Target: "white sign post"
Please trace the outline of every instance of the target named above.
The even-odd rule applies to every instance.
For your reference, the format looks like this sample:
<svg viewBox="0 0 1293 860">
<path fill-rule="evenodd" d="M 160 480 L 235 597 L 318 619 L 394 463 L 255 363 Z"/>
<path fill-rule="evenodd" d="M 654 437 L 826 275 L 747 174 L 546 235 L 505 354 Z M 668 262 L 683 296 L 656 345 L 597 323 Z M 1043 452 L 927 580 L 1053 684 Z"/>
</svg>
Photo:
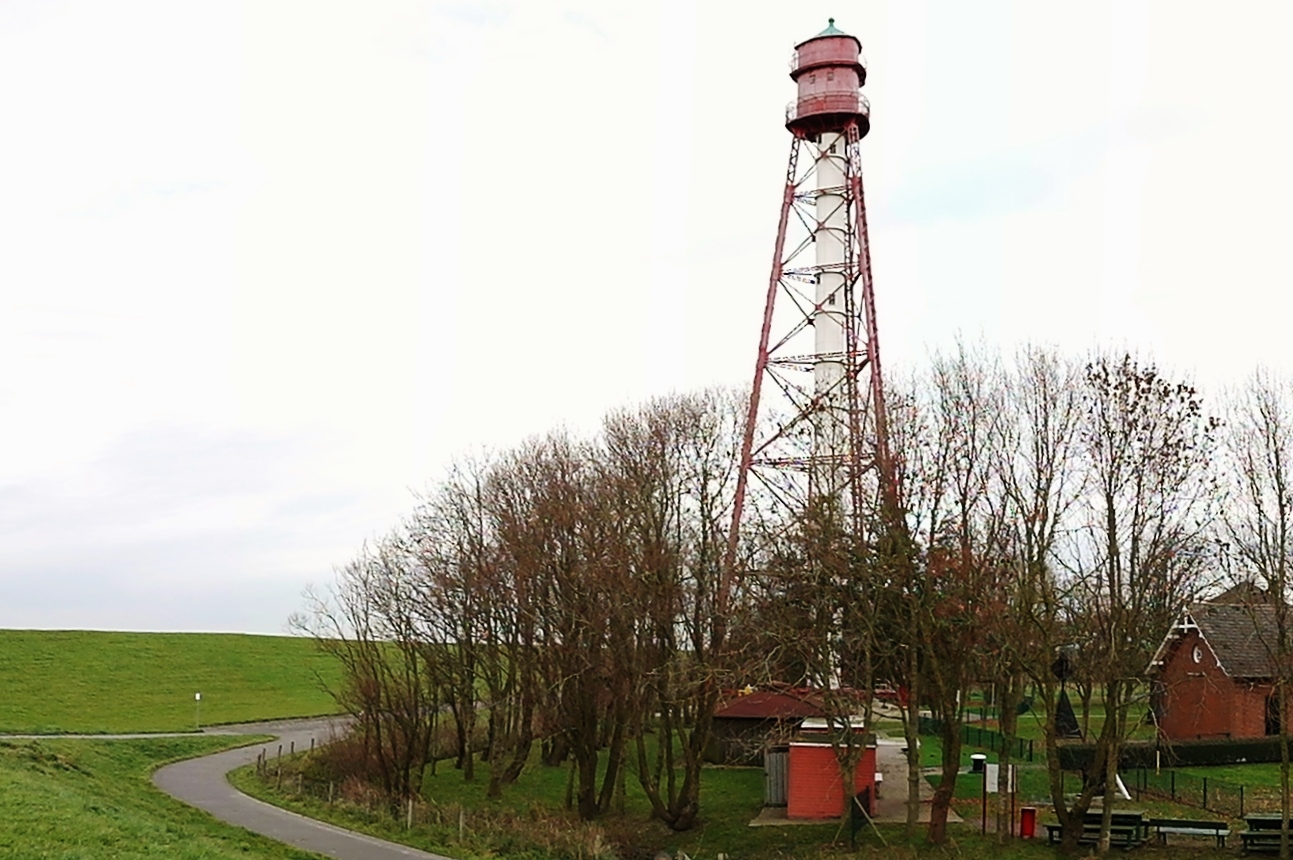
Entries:
<svg viewBox="0 0 1293 860">
<path fill-rule="evenodd" d="M 201 693 L 196 691 L 195 696 L 195 721 L 197 730 L 200 731 L 200 713 Z"/>
</svg>

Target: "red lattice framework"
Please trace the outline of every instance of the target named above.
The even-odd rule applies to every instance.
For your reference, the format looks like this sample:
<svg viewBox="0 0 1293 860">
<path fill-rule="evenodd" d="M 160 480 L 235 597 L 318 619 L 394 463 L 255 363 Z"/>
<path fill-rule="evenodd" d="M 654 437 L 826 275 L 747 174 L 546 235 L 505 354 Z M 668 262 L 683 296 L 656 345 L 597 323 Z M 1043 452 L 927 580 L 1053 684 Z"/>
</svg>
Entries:
<svg viewBox="0 0 1293 860">
<path fill-rule="evenodd" d="M 791 146 L 747 418 L 720 594 L 725 603 L 732 584 L 743 517 L 754 507 L 773 522 L 790 520 L 782 514 L 802 511 L 816 494 L 834 493 L 859 533 L 866 512 L 896 499 L 897 493 L 889 449 L 859 143 L 866 127 L 855 117 L 847 120 L 838 134 L 794 134 Z M 844 261 L 823 266 L 813 259 L 814 243 L 828 231 L 838 230 L 838 214 L 844 214 Z M 830 314 L 843 324 L 844 347 L 841 352 L 814 352 L 813 324 Z M 823 187 L 817 181 L 827 159 L 837 156 L 830 145 L 845 144 L 844 185 Z M 828 296 L 814 295 L 822 277 L 834 271 L 843 275 L 841 285 Z M 843 369 L 824 386 L 814 372 L 826 362 Z M 840 201 L 823 214 L 817 202 L 824 195 Z M 771 384 L 776 401 L 765 394 L 764 381 Z M 822 444 L 827 436 L 837 440 L 836 444 Z"/>
</svg>

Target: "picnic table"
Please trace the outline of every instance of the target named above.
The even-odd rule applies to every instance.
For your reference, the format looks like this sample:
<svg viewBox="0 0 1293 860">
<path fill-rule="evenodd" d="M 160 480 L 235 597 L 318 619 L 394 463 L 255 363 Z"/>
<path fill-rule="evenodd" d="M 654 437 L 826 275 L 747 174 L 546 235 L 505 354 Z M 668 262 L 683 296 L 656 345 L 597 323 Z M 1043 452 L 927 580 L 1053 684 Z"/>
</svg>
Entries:
<svg viewBox="0 0 1293 860">
<path fill-rule="evenodd" d="M 1142 811 L 1114 810 L 1111 814 L 1110 835 L 1110 845 L 1118 844 L 1128 849 L 1142 844 L 1149 839 L 1150 821 Z M 1079 844 L 1094 844 L 1098 842 L 1102 823 L 1102 810 L 1088 810 L 1083 817 L 1083 831 L 1078 840 Z M 1048 843 L 1053 844 L 1062 840 L 1062 825 L 1049 823 L 1044 825 L 1047 829 Z"/>
<path fill-rule="evenodd" d="M 1243 852 L 1247 853 L 1251 851 L 1264 852 L 1279 852 L 1282 818 L 1281 814 L 1257 813 L 1244 816 L 1248 829 L 1239 834 L 1243 844 Z"/>
</svg>

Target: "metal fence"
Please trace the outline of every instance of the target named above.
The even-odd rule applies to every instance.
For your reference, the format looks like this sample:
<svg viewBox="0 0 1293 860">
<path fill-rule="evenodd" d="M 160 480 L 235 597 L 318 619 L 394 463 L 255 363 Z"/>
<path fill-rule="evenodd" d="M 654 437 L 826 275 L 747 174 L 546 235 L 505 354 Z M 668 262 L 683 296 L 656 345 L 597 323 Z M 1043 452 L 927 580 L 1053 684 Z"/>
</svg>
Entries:
<svg viewBox="0 0 1293 860">
<path fill-rule="evenodd" d="M 1171 769 L 1138 768 L 1132 772 L 1132 789 L 1138 797 L 1143 795 L 1168 799 L 1174 802 L 1238 818 L 1253 812 L 1280 812 L 1280 791 L 1276 788 L 1265 786 L 1249 786 L 1211 777 L 1203 777 Z"/>
<path fill-rule="evenodd" d="M 985 749 L 995 752 L 1004 751 L 1007 747 L 1007 739 L 999 731 L 968 723 L 961 726 L 961 740 L 964 745 Z M 1015 737 L 1009 744 L 1011 757 L 1018 760 L 1034 761 L 1034 740 Z M 940 735 L 943 727 L 941 721 L 922 716 L 919 720 L 918 731 L 924 735 Z"/>
</svg>

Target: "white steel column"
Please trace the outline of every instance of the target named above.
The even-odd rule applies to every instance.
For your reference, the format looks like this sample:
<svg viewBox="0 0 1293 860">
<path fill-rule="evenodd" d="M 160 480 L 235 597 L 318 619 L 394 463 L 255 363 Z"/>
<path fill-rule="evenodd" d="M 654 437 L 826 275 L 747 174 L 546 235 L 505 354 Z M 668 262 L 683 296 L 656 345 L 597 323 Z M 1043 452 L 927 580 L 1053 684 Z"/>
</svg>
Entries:
<svg viewBox="0 0 1293 860">
<path fill-rule="evenodd" d="M 814 478 L 819 492 L 835 494 L 842 490 L 843 467 L 849 447 L 848 407 L 844 382 L 846 339 L 845 303 L 846 251 L 850 239 L 846 193 L 846 141 L 841 133 L 824 133 L 817 145 L 820 153 L 816 163 L 816 227 L 814 239 L 817 274 L 816 297 L 818 308 L 813 319 L 815 342 L 814 386 L 820 409 L 814 421 L 814 456 L 824 465 Z"/>
</svg>

